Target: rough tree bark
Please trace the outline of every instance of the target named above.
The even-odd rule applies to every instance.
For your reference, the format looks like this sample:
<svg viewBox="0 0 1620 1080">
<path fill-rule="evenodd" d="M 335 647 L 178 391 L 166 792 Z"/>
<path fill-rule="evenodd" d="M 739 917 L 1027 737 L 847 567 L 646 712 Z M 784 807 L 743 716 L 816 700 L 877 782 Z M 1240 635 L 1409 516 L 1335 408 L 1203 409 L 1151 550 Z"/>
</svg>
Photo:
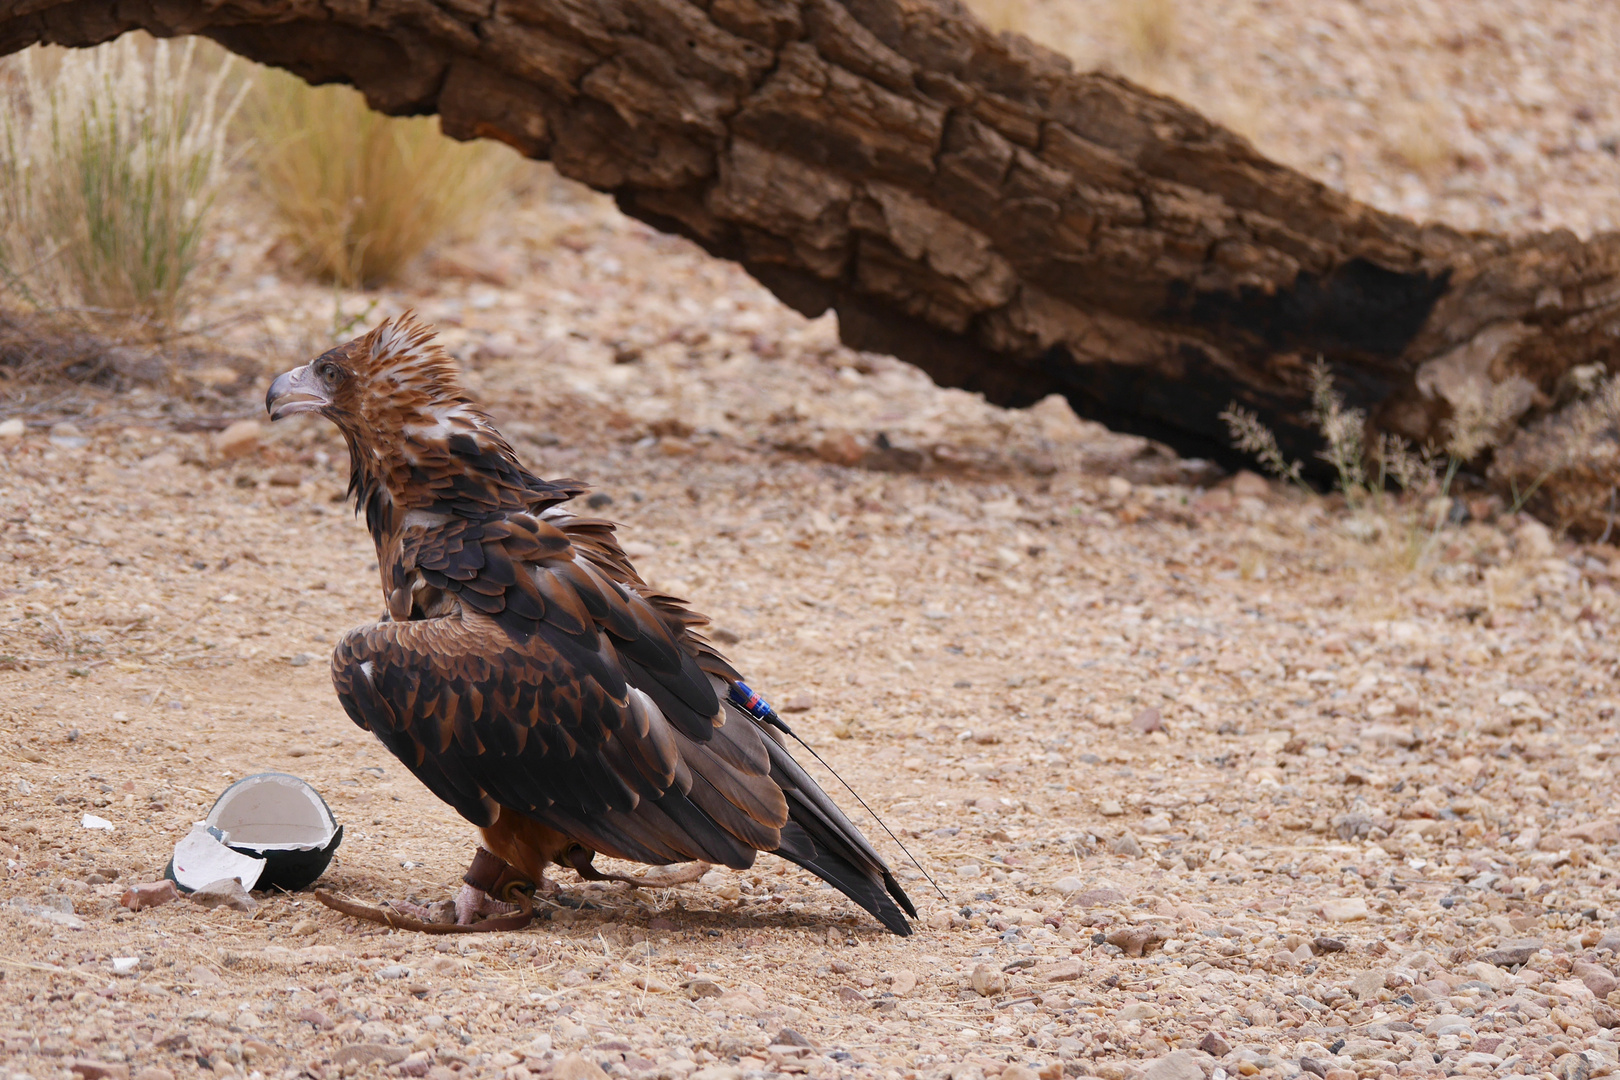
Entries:
<svg viewBox="0 0 1620 1080">
<path fill-rule="evenodd" d="M 1620 236 L 1581 242 L 1565 231 L 1511 239 L 1417 224 L 1366 207 L 1258 154 L 1247 142 L 1181 105 L 1106 74 L 1076 74 L 1066 60 L 1017 36 L 990 34 L 954 0 L 0 0 L 0 55 L 40 42 L 86 47 L 138 27 L 159 35 L 204 34 L 240 54 L 320 82 L 350 82 L 386 113 L 438 113 L 451 136 L 497 138 L 616 198 L 625 211 L 741 263 L 785 301 L 811 315 L 836 307 L 846 343 L 913 361 L 942 383 L 981 391 L 993 402 L 1021 406 L 1058 391 L 1084 416 L 1159 439 L 1188 454 L 1233 460 L 1220 412 L 1234 401 L 1256 410 L 1293 454 L 1310 457 L 1320 442 L 1308 419 L 1308 364 L 1322 356 L 1352 403 L 1368 409 L 1372 428 L 1443 444 L 1452 413 L 1489 400 L 1506 413 L 1492 475 L 1503 486 L 1551 475 L 1538 494 L 1551 515 L 1594 529 L 1605 521 L 1616 439 L 1603 417 L 1580 428 L 1588 444 L 1571 447 L 1559 415 L 1615 365 L 1620 306 Z"/>
</svg>

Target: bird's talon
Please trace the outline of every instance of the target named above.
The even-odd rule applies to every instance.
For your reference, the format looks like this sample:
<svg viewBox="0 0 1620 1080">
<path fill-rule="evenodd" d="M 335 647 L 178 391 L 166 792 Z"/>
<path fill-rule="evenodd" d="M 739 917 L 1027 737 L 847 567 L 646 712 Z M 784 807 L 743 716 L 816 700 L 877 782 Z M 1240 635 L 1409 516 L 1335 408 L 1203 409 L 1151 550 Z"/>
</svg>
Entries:
<svg viewBox="0 0 1620 1080">
<path fill-rule="evenodd" d="M 493 898 L 483 891 L 470 885 L 464 885 L 457 895 L 453 905 L 455 916 L 453 921 L 460 925 L 473 925 L 482 918 L 492 918 L 510 915 L 522 910 L 518 905 L 507 903 Z"/>
</svg>

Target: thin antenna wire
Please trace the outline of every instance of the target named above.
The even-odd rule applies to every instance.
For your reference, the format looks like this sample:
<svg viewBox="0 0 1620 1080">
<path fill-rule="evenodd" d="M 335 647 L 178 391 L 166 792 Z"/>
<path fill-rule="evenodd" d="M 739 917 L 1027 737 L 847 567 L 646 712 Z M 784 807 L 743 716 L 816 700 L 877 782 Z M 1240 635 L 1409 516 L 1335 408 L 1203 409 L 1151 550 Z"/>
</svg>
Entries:
<svg viewBox="0 0 1620 1080">
<path fill-rule="evenodd" d="M 906 855 L 940 896 L 949 904 L 949 897 L 926 870 L 920 862 L 869 805 L 814 748 L 794 732 L 764 699 L 745 684 L 738 682 L 733 685 L 730 694 L 731 702 L 758 720 L 777 728 L 795 740 L 838 780 Z"/>
<path fill-rule="evenodd" d="M 898 837 L 893 833 L 882 819 L 866 802 L 816 750 L 783 723 L 779 725 L 785 732 L 802 746 L 835 777 L 873 818 L 890 838 L 895 842 L 946 902 L 950 902 L 949 897 Z"/>
</svg>

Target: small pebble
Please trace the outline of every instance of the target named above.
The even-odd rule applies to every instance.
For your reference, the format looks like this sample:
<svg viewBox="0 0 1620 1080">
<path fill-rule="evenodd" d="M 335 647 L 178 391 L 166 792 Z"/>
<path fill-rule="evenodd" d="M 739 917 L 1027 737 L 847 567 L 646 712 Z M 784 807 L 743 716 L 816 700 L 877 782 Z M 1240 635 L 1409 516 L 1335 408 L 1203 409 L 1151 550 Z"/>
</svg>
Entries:
<svg viewBox="0 0 1620 1080">
<path fill-rule="evenodd" d="M 1318 913 L 1326 920 L 1332 922 L 1346 922 L 1366 919 L 1369 914 L 1368 904 L 1364 899 L 1357 897 L 1333 898 L 1322 901 L 1317 906 Z"/>
<path fill-rule="evenodd" d="M 179 899 L 181 894 L 173 881 L 166 879 L 162 881 L 132 886 L 122 894 L 119 901 L 122 906 L 132 911 L 137 911 L 161 905 Z"/>
<path fill-rule="evenodd" d="M 225 878 L 208 884 L 196 890 L 190 894 L 191 901 L 205 908 L 212 909 L 223 906 L 242 912 L 250 912 L 258 906 L 256 901 L 251 897 L 236 878 Z"/>
<path fill-rule="evenodd" d="M 1134 718 L 1131 723 L 1132 730 L 1139 734 L 1148 734 L 1154 732 L 1161 732 L 1166 730 L 1162 717 L 1157 709 L 1149 707 L 1141 710 Z"/>
<path fill-rule="evenodd" d="M 975 966 L 970 976 L 970 983 L 974 991 L 982 997 L 993 997 L 1004 993 L 1007 988 L 1007 977 L 998 968 L 982 963 Z"/>
<path fill-rule="evenodd" d="M 334 1026 L 332 1021 L 324 1011 L 313 1007 L 307 1007 L 298 1012 L 296 1019 L 302 1022 L 308 1023 L 318 1030 L 329 1030 Z"/>
<path fill-rule="evenodd" d="M 689 997 L 696 999 L 715 997 L 719 997 L 723 991 L 719 985 L 710 980 L 699 978 L 688 982 L 685 988 Z"/>
<path fill-rule="evenodd" d="M 1586 1059 L 1585 1055 L 1571 1052 L 1563 1054 L 1553 1062 L 1552 1073 L 1559 1080 L 1588 1080 L 1592 1072 L 1591 1064 Z"/>
<path fill-rule="evenodd" d="M 224 460 L 233 460 L 247 456 L 258 449 L 266 426 L 258 420 L 245 418 L 233 422 L 213 437 L 213 447 Z"/>
<path fill-rule="evenodd" d="M 63 449 L 80 449 L 87 445 L 89 440 L 75 424 L 67 421 L 63 421 L 53 425 L 49 430 L 48 437 L 53 446 Z"/>
</svg>

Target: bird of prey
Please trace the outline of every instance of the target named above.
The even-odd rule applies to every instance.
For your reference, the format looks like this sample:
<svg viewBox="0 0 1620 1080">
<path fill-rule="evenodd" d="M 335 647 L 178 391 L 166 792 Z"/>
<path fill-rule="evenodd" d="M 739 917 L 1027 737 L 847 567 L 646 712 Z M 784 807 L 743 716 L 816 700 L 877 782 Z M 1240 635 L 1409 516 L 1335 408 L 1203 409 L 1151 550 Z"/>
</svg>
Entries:
<svg viewBox="0 0 1620 1080">
<path fill-rule="evenodd" d="M 332 672 L 337 695 L 352 721 L 373 733 L 425 785 L 481 831 L 483 868 L 456 899 L 456 921 L 466 924 L 498 907 L 484 893 L 496 880 L 544 887 L 547 864 L 570 866 L 589 879 L 603 876 L 590 865 L 594 854 L 653 865 L 700 861 L 746 870 L 760 851 L 777 854 L 828 881 L 898 935 L 908 934 L 915 908 L 871 844 L 788 752 L 771 712 L 698 629 L 707 622 L 678 599 L 652 590 L 637 574 L 607 521 L 574 514 L 568 503 L 588 490 L 576 480 L 544 480 L 529 471 L 468 392 L 430 327 L 407 312 L 273 380 L 265 400 L 271 419 L 314 412 L 335 423 L 349 445 L 351 493 L 376 545 L 386 615 L 348 632 L 333 651 Z"/>
</svg>

